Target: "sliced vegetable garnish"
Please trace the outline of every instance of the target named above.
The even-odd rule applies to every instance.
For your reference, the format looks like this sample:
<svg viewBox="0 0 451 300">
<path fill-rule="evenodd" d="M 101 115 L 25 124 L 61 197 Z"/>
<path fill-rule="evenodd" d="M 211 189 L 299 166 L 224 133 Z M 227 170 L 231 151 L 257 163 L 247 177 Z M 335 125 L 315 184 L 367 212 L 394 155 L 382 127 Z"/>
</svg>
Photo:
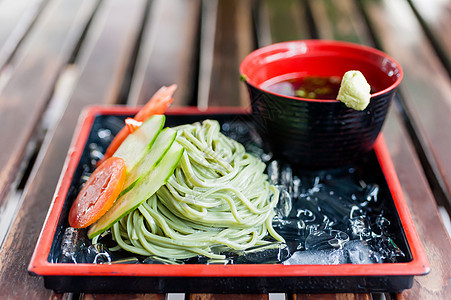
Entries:
<svg viewBox="0 0 451 300">
<path fill-rule="evenodd" d="M 74 228 L 83 228 L 87 227 L 102 217 L 111 207 L 121 191 L 123 187 L 126 175 L 125 164 L 124 159 L 117 157 L 111 157 L 102 163 L 92 174 L 76 198 L 69 212 L 69 225 Z"/>
<path fill-rule="evenodd" d="M 152 116 L 158 114 L 163 114 L 171 104 L 173 100 L 173 95 L 177 87 L 178 86 L 174 84 L 166 88 L 165 85 L 157 91 L 151 98 L 146 105 L 142 107 L 140 111 L 135 115 L 134 119 L 137 121 L 143 122 Z M 98 164 L 100 164 L 107 159 L 113 155 L 125 139 L 130 133 L 130 131 L 127 126 L 124 126 L 118 133 L 113 140 L 105 152 L 104 157 L 100 160 Z"/>
<path fill-rule="evenodd" d="M 157 137 L 163 128 L 165 123 L 165 115 L 154 115 L 143 123 L 136 131 L 128 135 L 126 139 L 120 145 L 113 155 L 113 157 L 120 157 L 124 159 L 125 164 L 127 173 L 131 171 L 147 153 L 150 149 L 155 141 Z"/>
<path fill-rule="evenodd" d="M 156 166 L 152 169 L 147 171 L 148 173 L 144 175 L 142 179 L 137 182 L 130 191 L 125 194 L 116 201 L 111 209 L 89 228 L 87 237 L 92 238 L 106 230 L 128 213 L 138 207 L 143 202 L 149 198 L 163 185 L 168 181 L 169 177 L 173 174 L 174 170 L 178 164 L 184 150 L 182 146 L 174 142 Z"/>
<path fill-rule="evenodd" d="M 125 123 L 128 129 L 130 134 L 137 130 L 142 124 L 143 122 L 138 121 L 132 118 L 126 118 Z"/>
<path fill-rule="evenodd" d="M 148 103 L 143 106 L 140 111 L 136 114 L 134 119 L 138 121 L 143 121 L 156 114 L 163 114 L 167 109 L 173 101 L 173 95 L 178 85 L 174 84 L 168 87 L 163 87 L 158 90 L 151 98 Z"/>
</svg>

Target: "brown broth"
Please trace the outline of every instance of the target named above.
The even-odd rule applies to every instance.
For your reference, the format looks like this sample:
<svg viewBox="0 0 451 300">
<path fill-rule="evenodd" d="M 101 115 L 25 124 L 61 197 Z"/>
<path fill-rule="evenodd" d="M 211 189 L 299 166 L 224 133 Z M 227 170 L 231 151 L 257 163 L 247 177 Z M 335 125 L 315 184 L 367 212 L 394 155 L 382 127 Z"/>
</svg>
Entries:
<svg viewBox="0 0 451 300">
<path fill-rule="evenodd" d="M 292 78 L 287 80 L 283 80 L 269 85 L 266 88 L 268 91 L 292 97 L 315 99 L 336 99 L 340 86 L 341 78 L 337 76 L 305 76 L 307 77 Z"/>
</svg>

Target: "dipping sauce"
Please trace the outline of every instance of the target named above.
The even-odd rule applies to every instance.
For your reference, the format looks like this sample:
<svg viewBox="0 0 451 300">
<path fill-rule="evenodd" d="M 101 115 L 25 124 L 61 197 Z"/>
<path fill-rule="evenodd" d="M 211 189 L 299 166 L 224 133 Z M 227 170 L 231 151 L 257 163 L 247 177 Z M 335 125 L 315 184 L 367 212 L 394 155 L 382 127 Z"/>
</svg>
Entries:
<svg viewBox="0 0 451 300">
<path fill-rule="evenodd" d="M 283 80 L 272 83 L 265 86 L 265 89 L 271 92 L 287 96 L 294 97 L 314 99 L 323 99 L 327 100 L 332 99 L 336 99 L 340 87 L 341 77 L 337 76 L 307 76 L 305 77 L 297 77 Z"/>
</svg>

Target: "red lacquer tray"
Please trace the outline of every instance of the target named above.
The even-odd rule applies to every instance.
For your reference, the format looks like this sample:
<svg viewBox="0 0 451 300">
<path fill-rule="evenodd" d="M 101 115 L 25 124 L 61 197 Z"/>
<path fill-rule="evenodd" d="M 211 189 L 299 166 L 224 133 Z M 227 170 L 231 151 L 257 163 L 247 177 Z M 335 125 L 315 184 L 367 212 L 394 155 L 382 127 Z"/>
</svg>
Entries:
<svg viewBox="0 0 451 300">
<path fill-rule="evenodd" d="M 30 274 L 43 276 L 46 287 L 61 292 L 202 292 L 229 293 L 278 292 L 397 292 L 411 287 L 414 275 L 423 275 L 429 272 L 429 265 L 409 212 L 396 174 L 383 138 L 379 137 L 374 148 L 375 164 L 369 166 L 373 172 L 380 172 L 382 180 L 377 184 L 386 186 L 388 208 L 392 207 L 397 220 L 400 247 L 405 249 L 407 257 L 406 262 L 373 264 L 306 265 L 257 264 L 208 265 L 202 264 L 169 265 L 159 264 L 91 264 L 53 263 L 52 257 L 67 223 L 67 216 L 70 205 L 67 195 L 73 182 L 86 148 L 92 138 L 92 129 L 107 116 L 130 116 L 137 112 L 135 108 L 117 107 L 90 107 L 83 112 L 74 136 L 63 170 L 61 177 L 29 267 Z M 167 113 L 168 122 L 188 123 L 208 118 L 226 121 L 239 117 L 244 118 L 249 115 L 246 111 L 236 108 L 222 108 L 200 111 L 195 108 L 174 108 Z"/>
</svg>

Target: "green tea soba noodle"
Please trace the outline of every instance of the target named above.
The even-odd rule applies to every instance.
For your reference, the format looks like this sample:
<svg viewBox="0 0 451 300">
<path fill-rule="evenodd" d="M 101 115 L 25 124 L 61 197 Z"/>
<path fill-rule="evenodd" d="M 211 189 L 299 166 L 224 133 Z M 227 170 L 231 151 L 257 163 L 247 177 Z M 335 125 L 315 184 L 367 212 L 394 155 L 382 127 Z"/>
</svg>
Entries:
<svg viewBox="0 0 451 300">
<path fill-rule="evenodd" d="M 264 174 L 265 164 L 255 157 L 247 153 L 242 145 L 220 133 L 220 126 L 217 121 L 207 120 L 202 123 L 179 126 L 174 128 L 177 132 L 176 141 L 185 148 L 184 154 L 170 179 L 150 198 L 114 225 L 111 230 L 113 238 L 119 245 L 115 249 L 121 248 L 133 253 L 146 256 L 154 255 L 174 259 L 183 259 L 201 255 L 215 259 L 224 259 L 223 251 L 243 250 L 252 247 L 271 243 L 269 236 L 278 241 L 283 241 L 282 237 L 276 233 L 272 226 L 272 220 L 274 216 L 274 208 L 278 202 L 279 194 L 278 190 L 268 182 L 266 173 Z"/>
</svg>

